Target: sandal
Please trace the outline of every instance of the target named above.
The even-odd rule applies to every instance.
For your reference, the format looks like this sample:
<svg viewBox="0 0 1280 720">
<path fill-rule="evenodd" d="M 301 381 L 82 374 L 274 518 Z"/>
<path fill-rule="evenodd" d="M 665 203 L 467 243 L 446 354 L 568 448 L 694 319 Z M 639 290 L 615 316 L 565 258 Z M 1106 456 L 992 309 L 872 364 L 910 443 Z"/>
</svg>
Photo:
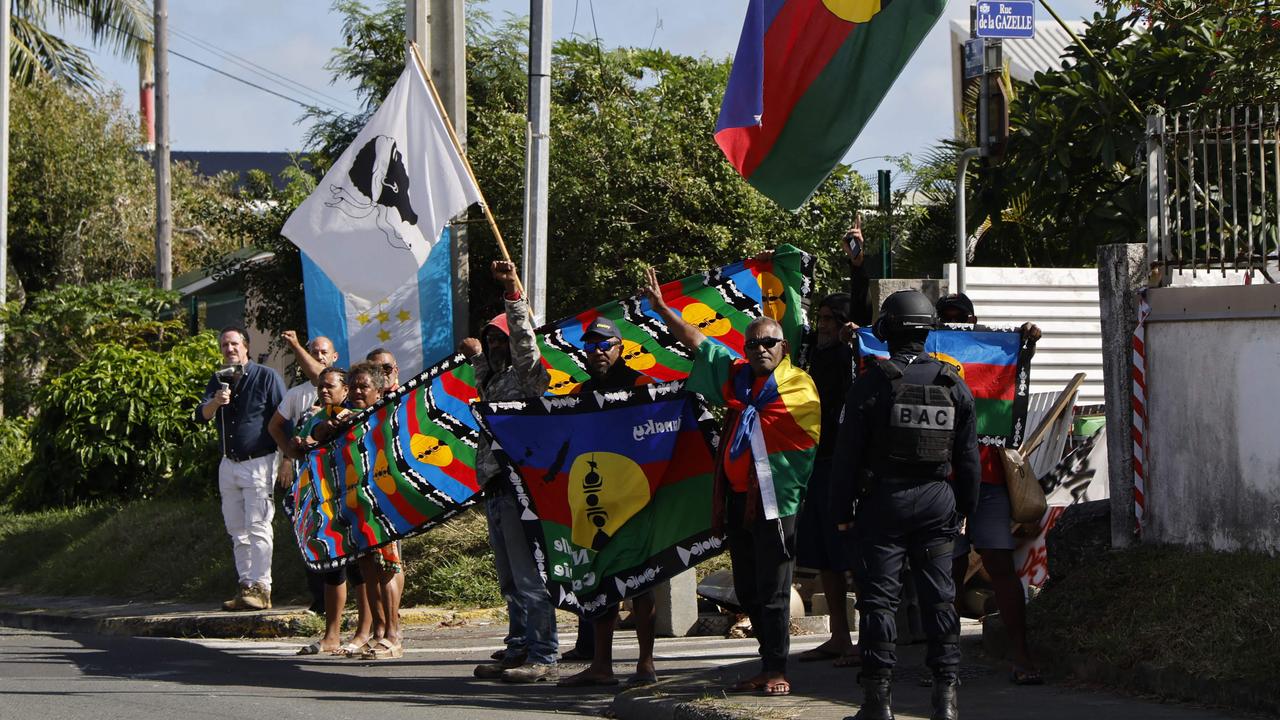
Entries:
<svg viewBox="0 0 1280 720">
<path fill-rule="evenodd" d="M 331 654 L 335 656 L 352 658 L 360 656 L 368 646 L 366 645 L 362 646 L 348 641 L 332 651 Z"/>
<path fill-rule="evenodd" d="M 820 646 L 804 651 L 797 656 L 798 662 L 813 662 L 838 659 L 841 655 L 839 652 Z"/>
<path fill-rule="evenodd" d="M 624 689 L 630 689 L 652 685 L 658 682 L 658 678 L 656 673 L 635 673 L 627 679 L 624 685 Z"/>
<path fill-rule="evenodd" d="M 777 679 L 766 682 L 761 689 L 761 694 L 765 696 L 777 697 L 786 696 L 792 692 L 788 681 L 784 679 Z"/>
<path fill-rule="evenodd" d="M 1016 685 L 1027 686 L 1044 685 L 1044 680 L 1040 673 L 1040 671 L 1034 668 L 1023 668 L 1015 666 L 1010 673 L 1010 682 Z"/>
<path fill-rule="evenodd" d="M 372 660 L 395 659 L 402 658 L 404 653 L 402 645 L 398 643 L 393 643 L 385 638 L 378 640 L 376 645 L 372 646 L 361 653 L 360 658 L 364 660 Z"/>
<path fill-rule="evenodd" d="M 761 681 L 757 681 L 752 679 L 748 679 L 738 681 L 727 689 L 726 692 L 735 694 L 756 692 L 765 689 L 765 683 Z"/>
<path fill-rule="evenodd" d="M 299 649 L 295 654 L 299 656 L 319 655 L 321 651 L 321 646 L 319 640 Z"/>
<path fill-rule="evenodd" d="M 832 667 L 843 668 L 858 667 L 862 665 L 862 657 L 860 652 L 855 650 L 849 653 L 839 655 L 832 663 Z"/>
</svg>

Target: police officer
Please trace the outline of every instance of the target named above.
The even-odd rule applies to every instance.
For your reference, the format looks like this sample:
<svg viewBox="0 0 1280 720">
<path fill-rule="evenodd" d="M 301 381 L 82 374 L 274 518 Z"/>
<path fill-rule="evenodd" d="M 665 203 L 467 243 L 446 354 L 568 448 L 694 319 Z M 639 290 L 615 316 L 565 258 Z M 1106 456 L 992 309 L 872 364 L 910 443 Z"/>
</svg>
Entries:
<svg viewBox="0 0 1280 720">
<path fill-rule="evenodd" d="M 875 360 L 853 383 L 845 400 L 832 471 L 832 501 L 840 528 L 854 527 L 859 556 L 854 564 L 858 587 L 859 632 L 864 700 L 855 720 L 892 720 L 890 687 L 896 656 L 895 613 L 898 607 L 904 561 L 909 561 L 920 600 L 928 642 L 927 663 L 934 673 L 932 720 L 958 719 L 959 620 L 953 604 L 954 587 L 950 572 L 952 549 L 963 516 L 967 516 L 976 500 L 980 471 L 972 393 L 950 365 L 926 356 L 923 344 L 936 319 L 933 305 L 922 293 L 910 290 L 894 293 L 885 300 L 873 331 L 888 344 L 890 358 Z"/>
</svg>

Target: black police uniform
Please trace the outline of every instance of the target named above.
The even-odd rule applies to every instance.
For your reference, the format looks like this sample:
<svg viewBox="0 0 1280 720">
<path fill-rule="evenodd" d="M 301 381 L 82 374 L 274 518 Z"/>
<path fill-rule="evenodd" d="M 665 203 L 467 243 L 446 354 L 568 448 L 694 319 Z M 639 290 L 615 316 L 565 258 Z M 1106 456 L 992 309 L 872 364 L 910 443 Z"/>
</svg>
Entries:
<svg viewBox="0 0 1280 720">
<path fill-rule="evenodd" d="M 854 566 L 858 589 L 859 636 L 864 676 L 889 676 L 896 662 L 896 617 L 904 559 L 909 559 L 921 604 L 923 624 L 929 639 L 927 662 L 939 679 L 955 682 L 959 664 L 959 619 L 954 607 L 954 585 L 950 574 L 952 549 L 962 516 L 967 516 L 976 502 L 980 473 L 973 395 L 951 366 L 925 356 L 922 340 L 892 346 L 892 358 L 875 363 L 854 382 L 847 396 L 833 465 L 832 502 L 841 522 L 853 521 L 860 554 Z M 856 518 L 852 504 L 857 497 Z"/>
</svg>

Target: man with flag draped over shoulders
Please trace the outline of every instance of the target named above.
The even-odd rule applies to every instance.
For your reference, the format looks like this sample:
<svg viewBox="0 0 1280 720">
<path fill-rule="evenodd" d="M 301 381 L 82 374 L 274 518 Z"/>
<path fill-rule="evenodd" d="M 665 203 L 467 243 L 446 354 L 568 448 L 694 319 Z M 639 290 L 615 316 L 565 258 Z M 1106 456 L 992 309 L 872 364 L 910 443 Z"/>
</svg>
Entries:
<svg viewBox="0 0 1280 720">
<path fill-rule="evenodd" d="M 729 410 L 716 469 L 714 524 L 727 532 L 736 596 L 749 615 L 762 659 L 762 671 L 729 687 L 730 692 L 757 692 L 770 696 L 788 695 L 792 689 L 785 675 L 789 647 L 789 615 L 796 521 L 813 464 L 822 421 L 817 391 L 809 375 L 791 364 L 790 348 L 776 319 L 765 316 L 752 321 L 745 334 L 745 359 L 737 358 L 724 346 L 707 338 L 666 304 L 653 267 L 648 269 L 643 295 L 677 340 L 696 353 L 686 388 Z"/>
</svg>

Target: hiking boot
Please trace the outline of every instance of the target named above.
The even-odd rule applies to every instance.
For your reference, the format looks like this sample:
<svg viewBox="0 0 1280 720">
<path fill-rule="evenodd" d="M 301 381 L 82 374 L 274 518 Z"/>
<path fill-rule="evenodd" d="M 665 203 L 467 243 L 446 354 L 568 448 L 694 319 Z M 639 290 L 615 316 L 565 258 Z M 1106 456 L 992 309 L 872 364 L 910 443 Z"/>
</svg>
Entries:
<svg viewBox="0 0 1280 720">
<path fill-rule="evenodd" d="M 475 677 L 483 679 L 499 679 L 503 677 L 503 673 L 508 670 L 518 668 L 524 665 L 526 660 L 526 654 L 522 653 L 513 657 L 505 657 L 494 663 L 486 663 L 476 666 L 473 672 Z"/>
<path fill-rule="evenodd" d="M 248 589 L 244 595 L 243 600 L 244 609 L 253 610 L 263 610 L 272 608 L 270 597 L 270 590 L 260 583 L 255 583 Z"/>
<path fill-rule="evenodd" d="M 857 714 L 851 720 L 895 720 L 891 707 L 891 676 L 887 674 L 877 674 L 875 675 L 861 675 L 860 679 L 864 690 L 864 700 Z"/>
<path fill-rule="evenodd" d="M 958 679 L 953 678 L 935 677 L 932 698 L 932 713 L 929 720 L 958 720 L 958 690 L 959 683 Z"/>
<path fill-rule="evenodd" d="M 237 594 L 232 599 L 225 601 L 222 605 L 223 611 L 237 611 L 251 609 L 245 603 L 245 598 L 251 589 L 249 585 L 241 585 L 238 589 Z"/>
<path fill-rule="evenodd" d="M 504 682 L 515 683 L 533 683 L 546 680 L 547 681 L 554 682 L 558 680 L 558 666 L 553 663 L 535 663 L 505 670 L 501 673 L 501 678 Z"/>
</svg>

